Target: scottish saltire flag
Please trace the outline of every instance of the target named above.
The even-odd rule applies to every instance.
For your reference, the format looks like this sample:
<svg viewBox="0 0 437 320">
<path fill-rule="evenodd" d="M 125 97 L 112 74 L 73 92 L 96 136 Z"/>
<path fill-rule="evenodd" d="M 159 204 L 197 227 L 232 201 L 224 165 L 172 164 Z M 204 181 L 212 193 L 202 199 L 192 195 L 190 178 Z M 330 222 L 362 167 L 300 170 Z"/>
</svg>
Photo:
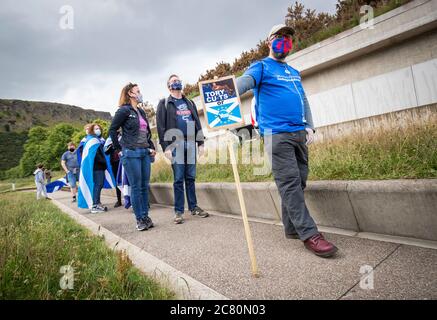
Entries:
<svg viewBox="0 0 437 320">
<path fill-rule="evenodd" d="M 240 101 L 236 88 L 235 79 L 232 75 L 229 77 L 224 77 L 219 79 L 200 82 L 201 88 L 201 96 L 203 101 L 208 126 L 210 130 L 219 130 L 227 128 L 242 126 L 244 123 L 241 110 Z"/>
<path fill-rule="evenodd" d="M 81 165 L 82 157 L 83 150 L 86 142 L 87 141 L 87 137 L 84 137 L 79 144 L 79 145 L 76 152 L 77 156 L 77 158 L 79 166 Z M 105 139 L 101 138 L 97 138 L 101 141 L 99 142 L 104 145 L 105 143 Z M 112 139 L 111 142 L 110 140 L 111 144 L 112 144 Z"/>
<path fill-rule="evenodd" d="M 234 98 L 226 101 L 227 103 L 223 104 L 213 103 L 208 103 L 206 108 L 207 112 L 207 119 L 210 127 L 212 128 L 225 126 L 232 125 L 236 123 L 242 123 L 242 117 L 239 103 L 238 98 Z"/>
<path fill-rule="evenodd" d="M 83 151 L 86 141 L 87 138 L 86 137 L 82 139 L 76 151 L 78 163 L 80 167 L 81 166 L 82 156 Z"/>
<path fill-rule="evenodd" d="M 106 154 L 113 145 L 111 137 L 108 137 L 105 142 L 104 145 L 104 153 Z"/>
<path fill-rule="evenodd" d="M 93 193 L 94 187 L 93 174 L 94 160 L 98 149 L 101 145 L 101 141 L 97 138 L 89 135 L 87 139 L 83 149 L 80 173 L 79 181 L 78 198 L 78 207 L 86 209 L 92 207 L 93 201 Z M 115 182 L 110 163 L 109 156 L 105 155 L 107 166 L 107 170 L 105 171 L 105 175 L 104 188 L 115 188 Z"/>
<path fill-rule="evenodd" d="M 65 186 L 68 186 L 66 177 L 63 178 L 59 179 L 58 179 L 46 185 L 46 189 L 47 193 L 52 193 L 57 191 L 61 189 Z"/>
<path fill-rule="evenodd" d="M 130 197 L 131 193 L 131 188 L 128 179 L 127 175 L 121 161 L 120 161 L 118 170 L 117 175 L 117 186 L 123 194 L 125 202 L 125 209 L 129 209 L 131 205 L 131 201 Z"/>
</svg>

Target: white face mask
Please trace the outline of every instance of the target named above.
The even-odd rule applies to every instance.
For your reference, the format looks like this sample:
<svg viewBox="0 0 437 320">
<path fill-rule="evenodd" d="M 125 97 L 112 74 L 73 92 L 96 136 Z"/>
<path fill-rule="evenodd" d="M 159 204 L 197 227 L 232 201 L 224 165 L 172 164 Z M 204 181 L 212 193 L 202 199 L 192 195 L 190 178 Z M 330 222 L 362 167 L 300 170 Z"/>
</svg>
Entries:
<svg viewBox="0 0 437 320">
<path fill-rule="evenodd" d="M 97 129 L 94 131 L 96 135 L 100 137 L 101 135 L 101 130 L 99 129 Z"/>
</svg>

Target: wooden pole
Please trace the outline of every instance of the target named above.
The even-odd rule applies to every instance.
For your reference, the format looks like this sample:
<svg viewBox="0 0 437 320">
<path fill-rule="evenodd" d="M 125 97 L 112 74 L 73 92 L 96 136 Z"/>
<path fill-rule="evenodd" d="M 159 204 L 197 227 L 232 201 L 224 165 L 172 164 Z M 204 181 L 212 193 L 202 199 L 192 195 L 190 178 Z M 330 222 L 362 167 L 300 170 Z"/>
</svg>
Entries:
<svg viewBox="0 0 437 320">
<path fill-rule="evenodd" d="M 239 200 L 241 209 L 244 227 L 246 239 L 248 247 L 250 259 L 251 261 L 252 275 L 257 278 L 259 277 L 258 267 L 254 250 L 252 238 L 245 205 L 244 199 L 241 186 L 240 181 L 236 158 L 234 150 L 234 143 L 232 135 L 228 130 L 228 145 L 230 156 L 232 166 Z"/>
</svg>

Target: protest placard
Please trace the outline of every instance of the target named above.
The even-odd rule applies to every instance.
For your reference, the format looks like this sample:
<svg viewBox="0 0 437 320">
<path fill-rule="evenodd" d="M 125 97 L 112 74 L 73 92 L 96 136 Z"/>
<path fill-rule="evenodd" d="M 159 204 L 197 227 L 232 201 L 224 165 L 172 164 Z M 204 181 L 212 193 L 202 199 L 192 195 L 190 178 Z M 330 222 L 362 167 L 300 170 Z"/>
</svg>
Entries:
<svg viewBox="0 0 437 320">
<path fill-rule="evenodd" d="M 218 79 L 199 82 L 200 94 L 207 122 L 208 129 L 211 131 L 226 129 L 230 129 L 243 126 L 244 122 L 241 109 L 241 103 L 236 85 L 234 76 L 229 76 Z"/>
<path fill-rule="evenodd" d="M 227 76 L 227 77 L 199 82 L 200 94 L 209 131 L 213 131 L 226 129 L 228 137 L 228 147 L 239 201 L 242 215 L 244 228 L 252 269 L 252 275 L 259 278 L 259 273 L 247 213 L 238 171 L 234 137 L 229 130 L 240 127 L 244 125 L 241 108 L 241 104 L 234 76 Z"/>
</svg>

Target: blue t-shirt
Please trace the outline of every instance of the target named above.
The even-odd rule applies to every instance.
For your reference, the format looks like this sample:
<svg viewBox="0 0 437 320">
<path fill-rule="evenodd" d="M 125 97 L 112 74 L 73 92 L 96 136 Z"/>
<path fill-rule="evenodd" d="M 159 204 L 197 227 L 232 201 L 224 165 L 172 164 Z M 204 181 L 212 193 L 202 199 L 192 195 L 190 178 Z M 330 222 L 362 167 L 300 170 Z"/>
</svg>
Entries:
<svg viewBox="0 0 437 320">
<path fill-rule="evenodd" d="M 61 160 L 65 161 L 67 169 L 71 171 L 75 171 L 73 170 L 76 169 L 80 168 L 78 161 L 77 153 L 76 149 L 74 152 L 66 151 L 62 156 Z"/>
<path fill-rule="evenodd" d="M 176 108 L 176 120 L 177 128 L 183 132 L 185 138 L 186 136 L 187 138 L 187 126 L 188 122 L 193 121 L 193 117 L 191 112 L 188 107 L 186 102 L 183 98 L 181 99 L 174 99 L 174 101 Z"/>
<path fill-rule="evenodd" d="M 272 134 L 283 132 L 293 132 L 305 129 L 306 122 L 304 108 L 304 100 L 305 94 L 301 82 L 301 78 L 299 72 L 284 62 L 279 62 L 269 57 L 253 63 L 244 74 L 251 76 L 255 79 L 256 85 L 253 91 L 256 101 L 256 106 L 255 110 L 261 134 L 268 134 L 270 129 Z"/>
</svg>

